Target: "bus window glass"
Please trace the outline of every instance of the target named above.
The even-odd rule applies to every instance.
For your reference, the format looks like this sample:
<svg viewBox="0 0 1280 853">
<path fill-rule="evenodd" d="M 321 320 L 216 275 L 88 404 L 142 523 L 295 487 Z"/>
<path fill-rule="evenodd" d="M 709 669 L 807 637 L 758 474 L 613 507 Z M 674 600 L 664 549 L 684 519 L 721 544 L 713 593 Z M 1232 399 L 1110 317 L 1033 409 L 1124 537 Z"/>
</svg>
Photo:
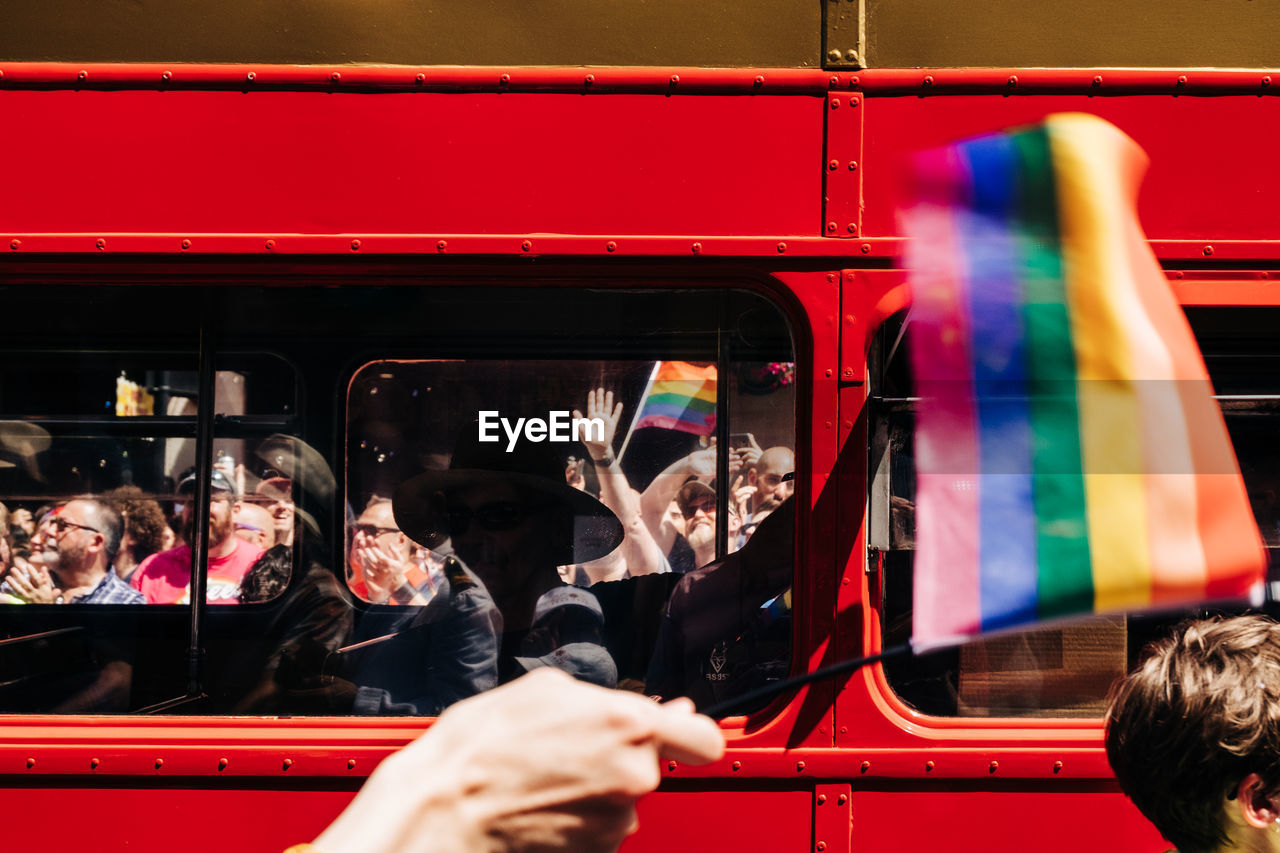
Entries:
<svg viewBox="0 0 1280 853">
<path fill-rule="evenodd" d="M 340 286 L 14 286 L 4 292 L 14 310 L 34 311 L 51 301 L 67 307 L 48 324 L 8 335 L 0 386 L 0 499 L 15 525 L 0 550 L 8 572 L 0 650 L 0 712 L 88 711 L 199 714 L 435 714 L 451 703 L 538 666 L 559 666 L 583 678 L 661 697 L 689 695 L 705 706 L 785 676 L 791 666 L 794 551 L 795 352 L 787 321 L 769 301 L 746 290 L 719 287 L 450 285 L 406 286 L 402 283 Z M 210 558 L 192 579 L 191 543 L 195 529 L 206 530 Z M 82 599 L 81 559 L 114 596 Z M 16 560 L 50 566 L 47 584 L 12 574 Z M 121 545 L 103 554 L 109 510 L 122 516 Z M 210 606 L 194 618 L 191 593 L 202 580 Z M 209 501 L 208 519 L 193 516 L 202 491 Z M 197 436 L 209 428 L 208 460 L 200 457 Z M 202 380 L 201 346 L 214 367 Z"/>
<path fill-rule="evenodd" d="M 1130 668 L 1144 645 L 1187 616 L 1205 611 L 1191 610 L 1096 617 L 972 641 L 957 648 L 885 664 L 888 681 L 901 698 L 922 712 L 940 716 L 1015 717 L 1081 717 L 1102 715 L 1111 682 Z M 1189 309 L 1187 313 L 1208 367 L 1269 553 L 1280 545 L 1280 508 L 1276 499 L 1280 459 L 1273 450 L 1280 391 L 1280 341 L 1273 332 L 1277 309 L 1214 309 Z M 910 637 L 915 485 L 912 457 L 913 413 L 921 401 L 914 397 L 905 349 L 911 323 L 899 314 L 881 329 L 869 354 L 872 389 L 871 493 L 872 515 L 883 519 L 875 553 L 883 571 L 882 588 L 883 643 L 887 648 Z"/>
<path fill-rule="evenodd" d="M 704 631 L 728 613 L 668 611 L 666 602 L 709 601 L 705 591 L 679 585 L 685 577 L 722 587 L 723 601 L 736 614 L 748 596 L 719 577 L 734 571 L 733 565 L 694 572 L 739 549 L 792 489 L 782 476 L 793 472 L 792 362 L 737 363 L 726 383 L 710 351 L 703 360 L 663 359 L 568 360 L 388 360 L 368 363 L 355 373 L 348 394 L 349 547 L 344 580 L 356 598 L 375 604 L 444 608 L 453 581 L 463 584 L 492 618 L 491 631 L 478 630 L 474 645 L 492 644 L 498 680 L 506 680 L 535 665 L 559 666 L 598 683 L 668 696 L 690 694 L 708 703 L 748 681 L 781 676 L 790 662 L 790 623 L 784 602 L 792 571 L 784 558 L 763 585 L 744 639 L 741 625 L 720 629 L 718 640 L 695 652 L 686 648 L 692 620 Z M 395 507 L 390 499 L 405 480 L 422 484 L 416 498 L 439 508 Z M 729 411 L 731 453 L 718 453 L 716 416 Z M 723 463 L 732 489 L 717 488 Z M 355 654 L 354 679 L 365 678 Z"/>
</svg>

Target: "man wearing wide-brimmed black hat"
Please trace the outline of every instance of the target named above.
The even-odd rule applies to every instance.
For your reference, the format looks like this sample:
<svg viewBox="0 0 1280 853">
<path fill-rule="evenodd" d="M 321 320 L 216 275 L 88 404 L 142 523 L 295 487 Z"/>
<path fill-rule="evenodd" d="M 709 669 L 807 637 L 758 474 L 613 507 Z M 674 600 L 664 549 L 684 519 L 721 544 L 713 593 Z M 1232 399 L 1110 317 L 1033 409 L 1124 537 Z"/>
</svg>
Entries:
<svg viewBox="0 0 1280 853">
<path fill-rule="evenodd" d="M 518 652 L 514 645 L 532 624 L 536 602 L 546 592 L 563 583 L 556 567 L 596 559 L 609 553 L 623 541 L 622 525 L 610 510 L 592 496 L 569 486 L 564 479 L 564 463 L 552 445 L 520 439 L 508 453 L 505 442 L 481 442 L 474 423 L 460 436 L 448 470 L 428 471 L 407 481 L 396 490 L 393 502 L 396 523 L 411 539 L 428 548 L 451 536 L 454 551 L 485 585 L 504 618 L 504 659 Z"/>
</svg>

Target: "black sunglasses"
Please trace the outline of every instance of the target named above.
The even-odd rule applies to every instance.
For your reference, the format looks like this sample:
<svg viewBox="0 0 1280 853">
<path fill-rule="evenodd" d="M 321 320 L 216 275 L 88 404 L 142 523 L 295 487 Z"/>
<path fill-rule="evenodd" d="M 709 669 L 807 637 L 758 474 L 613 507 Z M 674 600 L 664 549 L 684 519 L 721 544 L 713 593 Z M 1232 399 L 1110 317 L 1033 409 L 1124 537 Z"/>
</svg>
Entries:
<svg viewBox="0 0 1280 853">
<path fill-rule="evenodd" d="M 101 533 L 98 529 L 93 527 L 72 522 L 60 516 L 50 520 L 50 524 L 59 535 L 63 534 L 68 528 L 72 528 L 90 531 L 96 533 Z"/>
<path fill-rule="evenodd" d="M 399 533 L 400 531 L 396 528 L 381 527 L 373 524 L 357 524 L 353 526 L 354 533 L 361 533 L 370 538 L 374 538 L 385 533 Z"/>
</svg>

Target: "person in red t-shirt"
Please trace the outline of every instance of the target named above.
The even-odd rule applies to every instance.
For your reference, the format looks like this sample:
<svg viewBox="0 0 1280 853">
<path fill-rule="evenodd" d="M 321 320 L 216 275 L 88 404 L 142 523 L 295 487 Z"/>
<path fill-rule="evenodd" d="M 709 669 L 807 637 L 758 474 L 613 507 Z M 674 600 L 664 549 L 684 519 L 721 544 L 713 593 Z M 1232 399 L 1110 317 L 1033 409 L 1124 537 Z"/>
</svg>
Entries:
<svg viewBox="0 0 1280 853">
<path fill-rule="evenodd" d="M 235 536 L 235 520 L 241 508 L 235 486 L 221 471 L 215 469 L 211 475 L 208 541 L 208 564 L 206 601 L 215 604 L 238 603 L 240 581 L 263 553 L 262 548 Z M 131 585 L 143 594 L 148 604 L 187 604 L 190 600 L 192 549 L 188 544 L 150 556 L 142 563 L 131 578 Z M 194 490 L 196 480 L 194 474 L 179 485 L 179 492 Z M 191 512 L 184 514 L 185 539 L 191 539 L 192 521 Z"/>
</svg>

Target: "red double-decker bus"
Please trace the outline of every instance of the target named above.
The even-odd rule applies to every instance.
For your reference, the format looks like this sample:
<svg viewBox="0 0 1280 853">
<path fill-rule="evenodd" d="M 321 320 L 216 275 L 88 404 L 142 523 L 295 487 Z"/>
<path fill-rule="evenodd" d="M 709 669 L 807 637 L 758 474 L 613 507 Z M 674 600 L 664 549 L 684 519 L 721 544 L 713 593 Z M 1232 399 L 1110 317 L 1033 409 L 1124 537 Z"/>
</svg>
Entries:
<svg viewBox="0 0 1280 853">
<path fill-rule="evenodd" d="M 449 469 L 478 417 L 541 419 L 586 408 L 592 389 L 612 390 L 624 411 L 611 445 L 629 489 L 664 510 L 690 472 L 715 492 L 713 542 L 664 550 L 654 566 L 565 558 L 562 575 L 597 594 L 619 689 L 692 695 L 707 703 L 895 644 L 911 633 L 912 382 L 902 353 L 908 305 L 896 220 L 902 161 L 913 151 L 1066 110 L 1098 114 L 1131 135 L 1152 158 L 1138 213 L 1204 351 L 1268 546 L 1280 545 L 1280 458 L 1273 448 L 1280 394 L 1280 232 L 1272 209 L 1280 188 L 1266 145 L 1278 130 L 1275 20 L 1261 4 L 1054 4 L 782 0 L 754 3 L 355 3 L 270 7 L 242 2 L 121 5 L 9 2 L 0 36 L 0 301 L 0 499 L 8 513 L 6 572 L 40 564 L 41 522 L 86 494 L 125 510 L 126 534 L 112 571 L 123 578 L 174 532 L 195 572 L 159 593 L 103 605 L 12 589 L 0 609 L 0 787 L 6 808 L 5 849 L 276 850 L 316 836 L 382 759 L 425 729 L 447 698 L 402 692 L 438 678 L 440 647 L 396 642 L 432 605 L 381 597 L 359 582 L 358 537 L 384 537 L 430 579 L 437 552 L 371 516 L 409 478 Z M 699 769 L 669 762 L 625 850 L 1159 851 L 1168 847 L 1117 790 L 1103 755 L 1101 715 L 1108 686 L 1177 615 L 1108 618 L 980 641 L 794 689 L 721 720 L 730 748 L 722 761 Z M 707 554 L 730 556 L 758 522 L 771 560 L 767 576 L 726 585 L 723 602 L 684 613 L 690 632 L 709 634 L 676 675 L 654 669 L 670 591 Z M 638 423 L 660 369 L 677 363 L 699 370 L 714 391 L 704 423 L 675 429 Z M 762 472 L 738 467 L 755 449 L 793 452 L 795 510 L 764 525 Z M 588 492 L 602 490 L 583 442 L 540 441 Z M 251 547 L 255 593 L 224 565 L 232 550 Z M 471 521 L 504 534 L 522 520 L 495 511 Z M 213 512 L 218 530 L 189 522 Z"/>
</svg>

